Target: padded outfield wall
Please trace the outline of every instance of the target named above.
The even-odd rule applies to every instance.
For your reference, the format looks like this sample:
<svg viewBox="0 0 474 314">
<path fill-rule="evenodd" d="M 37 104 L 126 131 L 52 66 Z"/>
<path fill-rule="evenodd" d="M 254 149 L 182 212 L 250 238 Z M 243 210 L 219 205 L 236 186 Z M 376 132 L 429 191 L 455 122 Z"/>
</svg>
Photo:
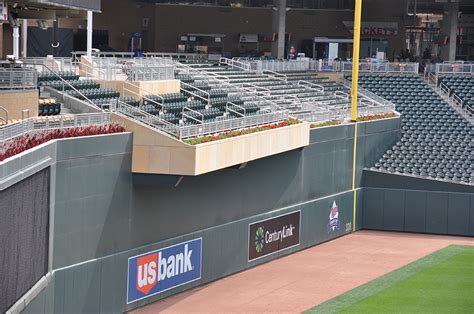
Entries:
<svg viewBox="0 0 474 314">
<path fill-rule="evenodd" d="M 360 210 L 363 217 L 361 223 L 362 229 L 410 232 L 437 234 L 465 236 L 474 236 L 474 186 L 466 184 L 443 181 L 399 174 L 388 173 L 370 170 L 364 170 L 363 183 L 363 201 Z"/>
<path fill-rule="evenodd" d="M 187 177 L 131 175 L 131 152 L 133 135 L 129 134 L 62 140 L 47 145 L 53 147 L 31 151 L 27 160 L 40 160 L 50 157 L 51 179 L 51 230 L 49 257 L 50 280 L 26 307 L 25 312 L 37 313 L 90 312 L 120 312 L 132 309 L 176 293 L 340 236 L 351 232 L 353 219 L 352 169 L 354 125 L 345 125 L 311 130 L 311 142 L 308 147 L 248 163 L 246 166 L 230 168 L 196 177 Z M 129 264 L 140 265 L 137 255 L 147 258 L 158 250 L 191 240 L 197 240 L 187 245 L 193 245 L 192 270 L 186 278 L 179 276 L 163 281 L 171 287 L 144 286 L 141 293 L 129 293 L 135 288 L 136 268 L 127 276 Z M 399 138 L 400 119 L 359 123 L 358 143 L 357 185 L 360 186 L 362 169 L 371 164 Z M 271 226 L 284 227 L 288 242 L 264 243 L 257 253 L 256 235 L 252 233 L 260 227 L 267 231 Z M 185 248 L 181 246 L 161 251 L 164 256 L 170 251 Z M 291 233 L 284 226 L 290 226 Z M 359 190 L 358 205 L 361 199 Z"/>
</svg>

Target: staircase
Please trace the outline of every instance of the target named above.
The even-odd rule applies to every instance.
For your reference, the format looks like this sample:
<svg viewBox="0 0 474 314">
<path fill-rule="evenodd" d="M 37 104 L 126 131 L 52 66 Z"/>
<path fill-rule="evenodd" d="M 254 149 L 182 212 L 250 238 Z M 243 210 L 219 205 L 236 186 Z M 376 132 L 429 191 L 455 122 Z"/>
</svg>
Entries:
<svg viewBox="0 0 474 314">
<path fill-rule="evenodd" d="M 449 94 L 443 91 L 440 87 L 434 86 L 430 83 L 430 87 L 454 109 L 468 121 L 472 124 L 474 124 L 474 117 L 465 110 L 457 103 L 453 100 L 453 98 L 449 96 Z"/>
</svg>

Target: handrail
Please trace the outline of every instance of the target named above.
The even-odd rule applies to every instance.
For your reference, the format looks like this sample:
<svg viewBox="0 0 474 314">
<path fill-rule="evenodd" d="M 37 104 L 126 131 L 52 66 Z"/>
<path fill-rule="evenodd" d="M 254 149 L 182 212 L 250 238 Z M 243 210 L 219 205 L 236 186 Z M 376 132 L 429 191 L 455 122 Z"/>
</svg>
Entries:
<svg viewBox="0 0 474 314">
<path fill-rule="evenodd" d="M 79 75 L 81 70 L 82 71 L 87 74 L 90 74 L 90 76 L 86 76 L 86 77 L 95 78 L 101 80 L 105 80 L 107 79 L 107 75 L 104 70 L 98 67 L 94 67 L 87 64 L 83 63 L 79 61 L 77 64 L 79 67 Z M 89 73 L 89 72 L 82 69 L 81 67 L 85 67 L 89 69 L 91 69 L 92 73 Z M 96 71 L 100 74 L 99 75 L 95 75 L 94 71 Z M 102 73 L 103 77 L 100 76 L 101 72 L 102 70 Z"/>
<path fill-rule="evenodd" d="M 157 124 L 163 126 L 163 130 L 174 135 L 179 139 L 181 139 L 180 132 L 180 128 L 177 126 L 169 122 L 147 112 L 143 110 L 129 105 L 120 100 L 117 100 L 117 112 L 124 114 L 128 116 L 132 116 L 133 118 L 150 126 L 157 127 Z M 132 114 L 135 113 L 136 115 Z"/>
<path fill-rule="evenodd" d="M 440 91 L 447 95 L 449 97 L 450 93 L 451 95 L 451 90 L 446 84 L 442 82 L 439 87 Z"/>
<path fill-rule="evenodd" d="M 46 65 L 42 64 L 41 66 L 45 68 L 57 77 L 65 84 L 70 87 L 70 88 L 76 92 L 87 101 L 91 104 L 95 106 L 97 106 L 94 102 L 87 97 L 81 92 L 68 82 L 65 80 L 57 73 Z M 64 84 L 63 86 L 63 94 L 64 92 Z"/>
<path fill-rule="evenodd" d="M 200 71 L 178 62 L 177 65 L 179 70 L 179 67 L 183 68 L 188 71 L 191 72 L 197 73 L 201 75 L 206 75 L 211 79 L 227 87 L 235 88 L 236 89 L 252 95 L 252 96 L 260 99 L 268 105 L 268 103 L 270 103 L 269 105 L 272 109 L 277 110 L 282 110 L 285 108 L 282 108 L 277 104 L 261 97 L 261 96 L 255 93 L 239 87 L 230 83 L 226 82 L 223 81 L 217 78 L 210 75 L 209 76 L 207 71 Z"/>
<path fill-rule="evenodd" d="M 201 113 L 188 107 L 183 107 L 182 114 L 182 116 L 193 120 L 199 123 L 199 124 L 203 124 L 204 122 L 204 114 Z M 195 112 L 193 113 L 199 114 L 197 115 L 201 117 L 201 120 L 198 119 L 186 113 L 186 111 Z"/>
<path fill-rule="evenodd" d="M 246 109 L 243 107 L 236 104 L 232 102 L 228 101 L 226 105 L 226 114 L 229 110 L 230 111 L 242 117 L 245 117 L 246 113 Z M 243 113 L 238 112 L 238 111 L 233 109 L 228 106 L 230 105 L 236 107 L 243 110 Z"/>
<path fill-rule="evenodd" d="M 246 62 L 239 61 L 231 59 L 225 58 L 226 57 L 222 57 L 219 59 L 219 63 L 231 66 L 233 68 L 235 68 L 250 72 L 251 71 L 251 67 L 250 63 Z"/>
<path fill-rule="evenodd" d="M 5 118 L 0 117 L 0 120 L 2 120 L 6 123 L 4 124 L 8 124 L 8 117 L 9 119 L 8 114 L 9 116 L 7 109 L 2 106 L 0 106 L 0 110 L 4 112 L 5 114 Z"/>
<path fill-rule="evenodd" d="M 210 95 L 209 93 L 194 86 L 183 82 L 181 82 L 181 86 L 183 86 L 184 85 L 194 89 L 207 95 L 207 99 L 185 88 L 181 87 L 181 90 L 192 95 L 201 99 L 205 101 L 207 101 L 208 104 L 210 104 Z"/>
<path fill-rule="evenodd" d="M 98 113 L 92 113 L 69 115 L 63 115 L 47 117 L 30 118 L 19 122 L 0 127 L 0 143 L 7 141 L 30 132 L 52 129 L 75 127 L 85 125 L 102 125 L 111 121 L 111 114 L 106 112 L 102 112 Z"/>
<path fill-rule="evenodd" d="M 286 82 L 288 81 L 287 75 L 280 73 L 269 70 L 264 70 L 263 69 L 262 74 L 265 74 L 265 72 L 269 72 L 271 74 L 266 76 L 269 76 L 271 78 L 272 78 Z"/>
<path fill-rule="evenodd" d="M 307 81 L 303 80 L 299 80 L 297 84 L 298 87 L 303 87 L 313 89 L 312 86 L 316 87 L 317 90 L 318 88 L 317 92 L 324 93 L 324 87 L 321 85 L 317 84 Z M 307 86 L 308 85 L 310 86 Z"/>
<path fill-rule="evenodd" d="M 125 94 L 125 92 L 129 93 L 134 94 L 144 99 L 145 100 L 155 104 L 159 106 L 161 110 L 163 110 L 163 106 L 164 104 L 165 103 L 161 104 L 151 99 L 144 95 L 141 95 L 135 92 L 124 87 L 123 90 Z M 158 95 L 154 95 L 154 96 L 158 96 L 162 98 L 163 99 L 162 97 Z"/>
</svg>

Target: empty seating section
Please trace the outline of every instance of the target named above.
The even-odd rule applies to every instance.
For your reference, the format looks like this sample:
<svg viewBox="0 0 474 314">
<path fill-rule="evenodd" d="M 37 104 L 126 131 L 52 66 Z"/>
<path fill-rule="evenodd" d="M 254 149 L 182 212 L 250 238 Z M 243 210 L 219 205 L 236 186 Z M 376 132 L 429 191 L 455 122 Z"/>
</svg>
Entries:
<svg viewBox="0 0 474 314">
<path fill-rule="evenodd" d="M 39 100 L 38 109 L 38 115 L 41 116 L 48 116 L 59 115 L 61 112 L 61 104 L 55 101 L 57 100 L 50 98 L 48 99 L 41 99 Z"/>
<path fill-rule="evenodd" d="M 361 86 L 395 103 L 397 109 L 402 115 L 402 137 L 392 149 L 388 150 L 376 164 L 374 168 L 379 170 L 426 177 L 443 180 L 474 184 L 473 141 L 474 129 L 472 125 L 458 113 L 433 90 L 417 76 L 399 75 L 363 75 L 359 81 Z"/>
<path fill-rule="evenodd" d="M 461 106 L 468 111 L 472 116 L 474 113 L 474 76 L 470 75 L 468 76 L 453 76 L 441 77 L 438 82 L 439 85 L 443 84 L 449 88 L 449 96 L 451 97 L 455 94 L 461 102 Z"/>
<path fill-rule="evenodd" d="M 73 97 L 84 100 L 86 98 L 92 101 L 99 106 L 112 103 L 121 95 L 115 90 L 108 88 L 101 88 L 99 84 L 94 80 L 81 78 L 72 72 L 61 72 L 57 75 L 50 73 L 40 73 L 38 77 L 38 87 L 51 87 L 60 91 L 62 91 Z M 59 77 L 63 79 L 62 81 Z"/>
<path fill-rule="evenodd" d="M 251 93 L 239 93 L 234 90 L 228 95 L 239 94 L 244 103 L 246 114 L 255 112 L 255 105 L 246 105 L 254 99 L 251 95 L 257 95 L 264 99 L 275 103 L 284 109 L 290 110 L 294 116 L 306 119 L 324 119 L 323 116 L 331 119 L 342 114 L 340 113 L 349 107 L 349 97 L 338 97 L 334 94 L 338 91 L 348 93 L 348 90 L 342 85 L 322 76 L 318 73 L 305 71 L 293 72 L 289 72 L 284 75 L 272 72 L 265 71 L 261 73 L 244 71 L 224 65 L 202 64 L 192 64 L 187 66 L 197 71 L 201 71 L 210 77 L 222 81 L 231 86 L 249 91 Z M 191 73 L 180 73 L 175 77 L 186 78 L 189 82 L 194 75 L 199 78 L 199 73 Z M 325 115 L 312 115 L 308 116 L 308 113 L 323 112 L 324 110 Z"/>
</svg>

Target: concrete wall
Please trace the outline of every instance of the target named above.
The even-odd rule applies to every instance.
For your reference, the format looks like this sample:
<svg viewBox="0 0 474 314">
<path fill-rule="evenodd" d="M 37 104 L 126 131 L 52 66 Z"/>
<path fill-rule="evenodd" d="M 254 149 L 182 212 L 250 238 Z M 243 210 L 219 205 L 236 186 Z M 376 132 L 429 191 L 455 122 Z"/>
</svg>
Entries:
<svg viewBox="0 0 474 314">
<path fill-rule="evenodd" d="M 52 279 L 26 309 L 26 313 L 77 312 L 122 312 L 221 277 L 351 232 L 353 217 L 352 166 L 354 125 L 312 129 L 309 146 L 249 163 L 244 168 L 230 168 L 196 177 L 177 178 L 172 176 L 148 175 L 131 175 L 131 156 L 132 138 L 131 134 L 61 140 L 35 150 L 9 168 L 24 168 L 34 161 L 48 160 L 51 168 L 52 210 L 49 269 Z M 128 257 L 201 236 L 203 240 L 202 279 L 126 306 L 127 262 Z M 301 209 L 301 232 L 300 245 L 252 262 L 247 261 L 249 223 L 290 212 Z M 358 186 L 361 180 L 362 168 L 394 141 L 399 133 L 399 119 L 359 124 L 358 150 L 361 157 L 357 166 Z M 334 200 L 339 208 L 340 230 L 328 232 L 329 213 Z M 359 205 L 362 200 L 360 190 L 357 192 Z"/>
</svg>

